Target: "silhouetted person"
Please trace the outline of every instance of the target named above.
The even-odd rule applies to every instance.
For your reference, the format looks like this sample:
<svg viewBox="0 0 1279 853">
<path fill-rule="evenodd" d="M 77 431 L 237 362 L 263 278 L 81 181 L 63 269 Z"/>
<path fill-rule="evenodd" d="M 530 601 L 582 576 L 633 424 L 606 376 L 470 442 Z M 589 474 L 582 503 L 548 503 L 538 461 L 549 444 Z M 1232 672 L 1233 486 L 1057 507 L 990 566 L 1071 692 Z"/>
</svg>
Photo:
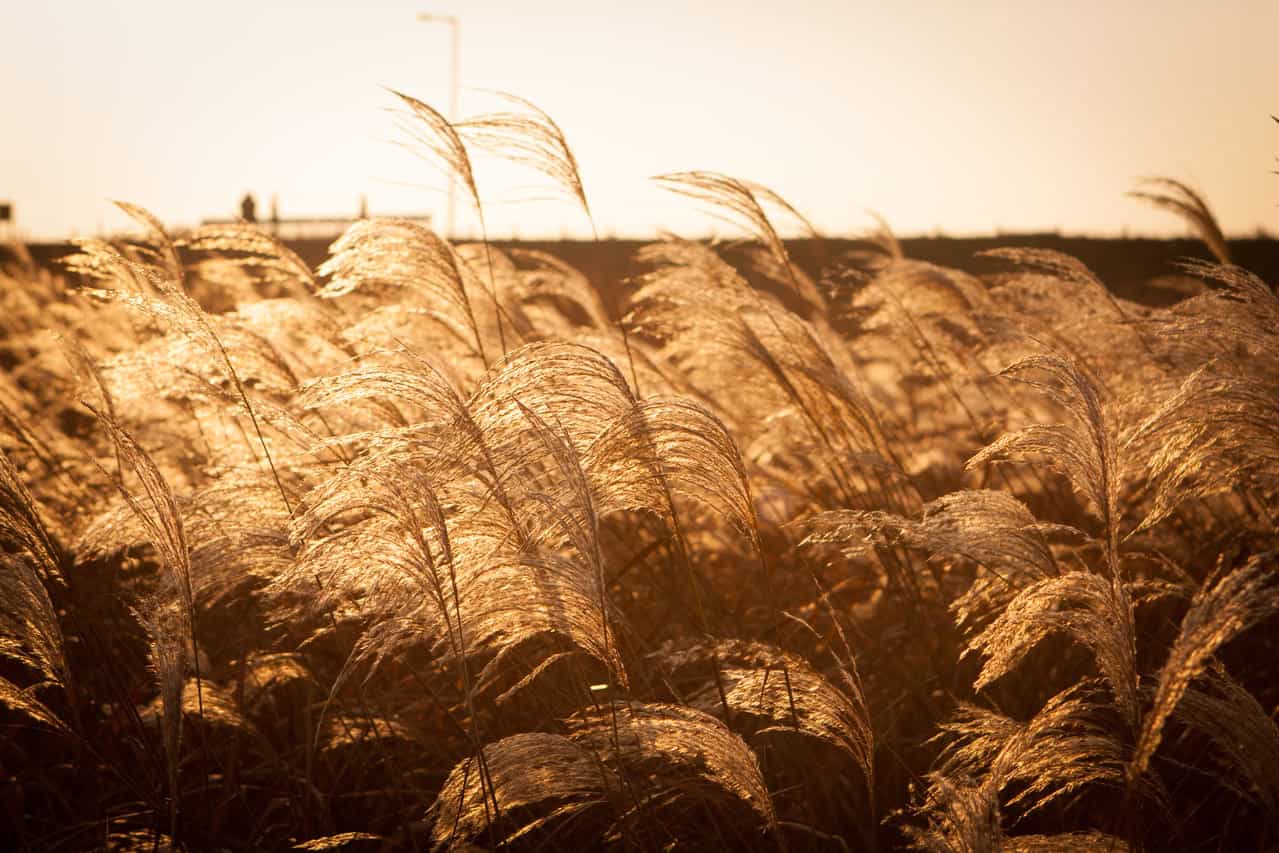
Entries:
<svg viewBox="0 0 1279 853">
<path fill-rule="evenodd" d="M 252 193 L 246 193 L 240 204 L 241 216 L 244 221 L 250 223 L 256 222 L 256 203 Z"/>
</svg>

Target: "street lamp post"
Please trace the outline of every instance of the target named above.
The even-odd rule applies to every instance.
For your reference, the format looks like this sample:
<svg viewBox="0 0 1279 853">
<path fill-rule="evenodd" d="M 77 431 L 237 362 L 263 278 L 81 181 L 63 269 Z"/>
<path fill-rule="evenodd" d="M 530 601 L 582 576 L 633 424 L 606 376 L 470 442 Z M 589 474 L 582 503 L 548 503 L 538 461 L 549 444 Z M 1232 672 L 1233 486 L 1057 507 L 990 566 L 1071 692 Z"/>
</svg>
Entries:
<svg viewBox="0 0 1279 853">
<path fill-rule="evenodd" d="M 431 13 L 419 13 L 417 17 L 418 22 L 446 23 L 451 29 L 448 119 L 452 124 L 458 120 L 459 64 L 460 23 L 457 16 Z M 455 235 L 456 180 L 453 176 L 449 176 L 446 226 L 448 238 L 453 239 Z"/>
</svg>

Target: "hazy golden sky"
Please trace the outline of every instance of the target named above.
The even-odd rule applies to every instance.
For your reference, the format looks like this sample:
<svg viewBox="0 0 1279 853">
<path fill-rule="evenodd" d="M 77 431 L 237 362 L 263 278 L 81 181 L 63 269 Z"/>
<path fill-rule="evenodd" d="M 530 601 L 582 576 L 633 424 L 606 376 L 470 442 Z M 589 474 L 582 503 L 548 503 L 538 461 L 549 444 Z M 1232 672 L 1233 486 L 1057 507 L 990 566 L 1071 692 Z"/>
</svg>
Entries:
<svg viewBox="0 0 1279 853">
<path fill-rule="evenodd" d="M 1138 175 L 1161 174 L 1187 179 L 1205 191 L 1228 232 L 1279 231 L 1278 126 L 1268 116 L 1279 111 L 1279 0 L 1131 2 L 691 2 L 416 2 L 372 0 L 363 4 L 258 0 L 19 3 L 7 0 L 0 75 L 5 93 L 0 198 L 11 200 L 26 236 L 56 236 L 121 225 L 106 199 L 121 198 L 146 206 L 174 226 L 232 214 L 246 189 L 256 193 L 263 212 L 277 193 L 282 215 L 353 213 L 363 192 L 373 213 L 432 212 L 444 217 L 443 179 L 396 147 L 388 85 L 447 109 L 448 30 L 414 20 L 419 11 L 453 13 L 461 20 L 463 86 L 511 91 L 537 103 L 560 123 L 574 148 L 602 232 L 647 237 L 662 228 L 696 236 L 716 227 L 687 200 L 662 192 L 646 178 L 661 172 L 708 168 L 770 185 L 833 235 L 863 230 L 875 208 L 901 233 L 1048 229 L 1100 233 L 1179 233 L 1176 221 L 1123 196 Z M 537 179 L 499 169 L 480 175 L 492 232 L 527 236 L 586 233 L 580 214 L 563 202 L 514 203 Z M 462 113 L 493 106 L 482 92 L 463 91 Z"/>
</svg>

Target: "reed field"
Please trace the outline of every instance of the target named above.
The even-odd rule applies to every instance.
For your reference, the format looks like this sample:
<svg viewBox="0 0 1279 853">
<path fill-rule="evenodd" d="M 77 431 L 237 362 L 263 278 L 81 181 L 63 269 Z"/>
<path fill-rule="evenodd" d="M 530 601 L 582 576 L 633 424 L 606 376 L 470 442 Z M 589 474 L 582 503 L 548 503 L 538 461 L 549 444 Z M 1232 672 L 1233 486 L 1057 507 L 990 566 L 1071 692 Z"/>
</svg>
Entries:
<svg viewBox="0 0 1279 853">
<path fill-rule="evenodd" d="M 127 240 L 84 239 L 56 272 L 15 249 L 0 274 L 0 833 L 13 850 L 214 850 L 1259 850 L 1279 848 L 1279 535 L 1279 304 L 1271 284 L 1237 266 L 1205 200 L 1176 180 L 1145 181 L 1136 192 L 1186 219 L 1214 258 L 1171 270 L 1184 296 L 1165 308 L 1119 298 L 1078 259 L 1035 247 L 987 252 L 962 271 L 907 258 L 887 226 L 811 269 L 793 262 L 781 234 L 821 241 L 798 209 L 764 186 L 713 172 L 671 172 L 656 181 L 734 226 L 743 240 L 717 245 L 672 236 L 638 250 L 628 279 L 594 282 L 550 253 L 446 241 L 418 223 L 391 219 L 357 220 L 316 269 L 251 223 L 173 232 L 143 208 L 120 202 L 137 227 Z M 528 102 L 452 125 L 426 103 L 397 95 L 406 144 L 445 170 L 484 220 L 471 158 L 482 152 L 521 162 L 591 223 L 590 198 L 560 127 Z"/>
</svg>

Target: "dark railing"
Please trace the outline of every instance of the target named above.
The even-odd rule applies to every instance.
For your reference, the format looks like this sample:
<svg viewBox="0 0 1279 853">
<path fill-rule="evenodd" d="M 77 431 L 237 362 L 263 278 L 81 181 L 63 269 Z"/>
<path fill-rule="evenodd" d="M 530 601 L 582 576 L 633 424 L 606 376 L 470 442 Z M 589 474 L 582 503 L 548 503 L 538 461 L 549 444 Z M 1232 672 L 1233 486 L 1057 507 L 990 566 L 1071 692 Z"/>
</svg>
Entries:
<svg viewBox="0 0 1279 853">
<path fill-rule="evenodd" d="M 369 217 L 331 216 L 319 216 L 315 217 L 270 217 L 257 220 L 253 223 L 282 240 L 301 240 L 335 236 L 360 219 Z M 429 214 L 387 214 L 395 218 L 408 220 L 430 227 L 433 223 L 433 217 Z M 202 220 L 202 225 L 217 225 L 238 224 L 246 221 L 242 218 L 212 218 Z"/>
</svg>

